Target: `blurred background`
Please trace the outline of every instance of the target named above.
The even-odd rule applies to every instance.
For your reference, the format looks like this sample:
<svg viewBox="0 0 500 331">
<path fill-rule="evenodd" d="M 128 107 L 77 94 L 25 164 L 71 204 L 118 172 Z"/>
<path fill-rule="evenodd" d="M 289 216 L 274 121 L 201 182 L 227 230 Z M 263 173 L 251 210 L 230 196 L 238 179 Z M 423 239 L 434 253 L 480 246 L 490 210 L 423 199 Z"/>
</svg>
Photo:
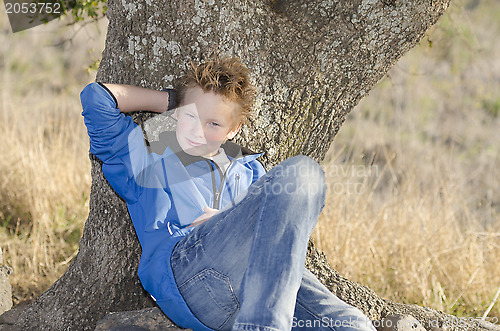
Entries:
<svg viewBox="0 0 500 331">
<path fill-rule="evenodd" d="M 351 113 L 322 164 L 328 179 L 327 203 L 313 235 L 316 245 L 326 253 L 333 267 L 346 277 L 369 287 L 383 297 L 396 301 L 424 305 L 461 316 L 482 317 L 494 322 L 500 317 L 500 303 L 495 301 L 495 295 L 500 288 L 500 172 L 499 164 L 500 136 L 500 3 L 496 0 L 453 0 L 450 8 L 420 43 L 397 63 L 386 76 Z M 13 288 L 14 304 L 34 299 L 50 286 L 66 269 L 77 252 L 83 226 L 87 216 L 91 180 L 88 153 L 88 139 L 80 112 L 79 93 L 86 84 L 94 80 L 105 37 L 107 21 L 71 23 L 68 17 L 15 34 L 11 32 L 6 14 L 2 7 L 0 16 L 0 241 L 5 263 L 15 271 L 10 277 Z"/>
</svg>

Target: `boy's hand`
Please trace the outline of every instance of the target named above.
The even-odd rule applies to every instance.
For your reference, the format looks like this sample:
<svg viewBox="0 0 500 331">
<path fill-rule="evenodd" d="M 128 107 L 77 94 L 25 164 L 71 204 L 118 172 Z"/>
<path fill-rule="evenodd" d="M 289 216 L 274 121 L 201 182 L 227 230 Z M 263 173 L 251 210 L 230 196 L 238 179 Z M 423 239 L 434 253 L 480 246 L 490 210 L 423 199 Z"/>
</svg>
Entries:
<svg viewBox="0 0 500 331">
<path fill-rule="evenodd" d="M 209 207 L 205 207 L 204 210 L 205 213 L 200 216 L 196 219 L 195 219 L 193 223 L 187 227 L 197 226 L 201 224 L 209 219 L 220 210 L 216 209 L 214 209 Z"/>
</svg>

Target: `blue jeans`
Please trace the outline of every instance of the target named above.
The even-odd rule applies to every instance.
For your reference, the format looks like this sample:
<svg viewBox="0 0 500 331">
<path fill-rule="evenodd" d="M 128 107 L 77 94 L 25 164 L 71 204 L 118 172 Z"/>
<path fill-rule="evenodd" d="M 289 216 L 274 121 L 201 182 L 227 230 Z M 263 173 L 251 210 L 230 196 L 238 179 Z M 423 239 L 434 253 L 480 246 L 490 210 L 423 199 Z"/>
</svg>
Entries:
<svg viewBox="0 0 500 331">
<path fill-rule="evenodd" d="M 240 194 L 235 204 L 224 209 L 199 226 L 177 244 L 171 256 L 171 262 L 177 285 L 189 308 L 202 323 L 215 330 L 335 330 L 375 330 L 370 321 L 360 310 L 341 301 L 316 279 L 304 266 L 308 240 L 324 205 L 325 193 L 324 173 L 318 163 L 305 156 L 297 156 L 282 162 L 250 186 L 247 192 Z"/>
</svg>

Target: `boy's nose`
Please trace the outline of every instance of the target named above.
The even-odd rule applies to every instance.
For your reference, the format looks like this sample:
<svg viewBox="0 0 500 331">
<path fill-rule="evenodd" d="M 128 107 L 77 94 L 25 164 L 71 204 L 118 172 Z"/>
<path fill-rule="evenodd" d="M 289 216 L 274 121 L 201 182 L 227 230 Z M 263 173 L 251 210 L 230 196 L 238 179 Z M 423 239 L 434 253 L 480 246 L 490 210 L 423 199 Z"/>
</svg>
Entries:
<svg viewBox="0 0 500 331">
<path fill-rule="evenodd" d="M 201 122 L 198 121 L 192 128 L 192 134 L 194 138 L 204 139 L 204 132 L 202 127 Z M 198 142 L 200 142 L 199 140 Z"/>
</svg>

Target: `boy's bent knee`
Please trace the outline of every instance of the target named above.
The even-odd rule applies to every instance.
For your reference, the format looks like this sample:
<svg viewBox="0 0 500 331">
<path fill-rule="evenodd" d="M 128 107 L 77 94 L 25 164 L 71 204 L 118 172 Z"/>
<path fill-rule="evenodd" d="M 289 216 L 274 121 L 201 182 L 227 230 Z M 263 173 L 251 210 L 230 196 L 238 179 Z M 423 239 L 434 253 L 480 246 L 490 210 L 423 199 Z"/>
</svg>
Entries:
<svg viewBox="0 0 500 331">
<path fill-rule="evenodd" d="M 304 155 L 298 155 L 290 158 L 286 160 L 278 165 L 283 167 L 283 174 L 295 177 L 296 178 L 300 177 L 311 178 L 318 177 L 317 179 L 324 182 L 324 172 L 321 167 L 316 161 L 309 157 Z"/>
<path fill-rule="evenodd" d="M 325 175 L 320 165 L 316 161 L 306 156 L 300 155 L 289 158 L 278 165 L 275 174 L 276 181 L 274 181 L 273 186 L 279 185 L 280 193 L 306 195 L 310 198 L 316 195 L 323 196 L 325 189 Z"/>
<path fill-rule="evenodd" d="M 317 185 L 322 186 L 325 182 L 325 174 L 322 168 L 316 161 L 309 157 L 302 155 L 298 155 L 300 156 L 295 156 L 290 159 L 292 161 L 290 174 L 294 176 L 303 185 Z"/>
</svg>

